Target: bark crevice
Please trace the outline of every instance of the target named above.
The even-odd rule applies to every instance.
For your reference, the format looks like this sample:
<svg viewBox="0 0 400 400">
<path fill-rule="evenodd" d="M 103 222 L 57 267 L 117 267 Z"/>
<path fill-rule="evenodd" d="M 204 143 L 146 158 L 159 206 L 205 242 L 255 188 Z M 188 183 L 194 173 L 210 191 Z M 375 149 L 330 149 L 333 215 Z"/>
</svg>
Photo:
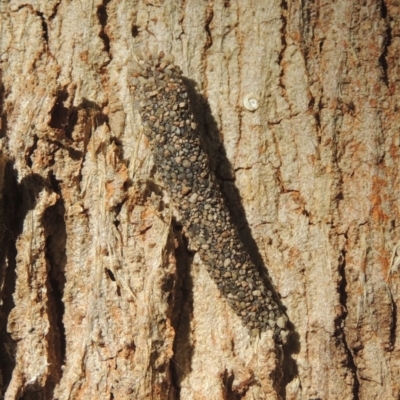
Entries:
<svg viewBox="0 0 400 400">
<path fill-rule="evenodd" d="M 353 376 L 353 400 L 359 400 L 359 390 L 360 384 L 358 376 L 358 370 L 352 350 L 350 348 L 346 338 L 346 333 L 347 301 L 347 294 L 346 290 L 347 286 L 346 271 L 346 250 L 342 249 L 341 254 L 339 260 L 338 271 L 341 278 L 339 288 L 340 302 L 343 307 L 343 312 L 335 321 L 335 335 L 339 340 L 343 342 L 344 347 L 348 362 L 348 366 Z"/>
</svg>

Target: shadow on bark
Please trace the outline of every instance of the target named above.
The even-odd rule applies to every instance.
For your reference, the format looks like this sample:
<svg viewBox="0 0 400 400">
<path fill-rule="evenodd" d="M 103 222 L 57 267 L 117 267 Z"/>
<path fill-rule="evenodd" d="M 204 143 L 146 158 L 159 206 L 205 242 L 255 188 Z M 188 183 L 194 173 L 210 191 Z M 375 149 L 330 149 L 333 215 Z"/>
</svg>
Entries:
<svg viewBox="0 0 400 400">
<path fill-rule="evenodd" d="M 193 260 L 193 253 L 188 250 L 188 240 L 182 233 L 182 227 L 173 219 L 174 232 L 179 244 L 175 251 L 177 267 L 177 279 L 171 322 L 176 332 L 173 349 L 174 351 L 174 357 L 171 364 L 172 381 L 176 392 L 174 398 L 180 398 L 181 383 L 191 371 L 191 362 L 193 354 L 193 344 L 190 338 L 191 327 L 190 322 L 192 318 L 193 304 L 193 281 L 191 275 L 191 267 Z"/>
<path fill-rule="evenodd" d="M 15 172 L 12 163 L 8 162 L 5 168 L 4 175 L 3 197 L 0 206 L 0 218 L 1 222 L 0 227 L 1 242 L 0 251 L 0 285 L 2 288 L 0 295 L 1 304 L 0 309 L 0 370 L 2 374 L 3 386 L 0 394 L 3 395 L 11 379 L 12 373 L 15 366 L 15 357 L 16 343 L 7 332 L 7 322 L 9 314 L 15 305 L 12 296 L 15 290 L 16 280 L 15 270 L 16 268 L 16 239 L 22 229 L 22 224 L 17 215 L 16 211 L 20 208 L 21 198 L 19 191 Z"/>
<path fill-rule="evenodd" d="M 184 82 L 188 90 L 190 100 L 193 112 L 202 141 L 203 147 L 209 158 L 211 168 L 214 172 L 219 182 L 224 199 L 231 215 L 233 224 L 236 226 L 239 236 L 246 250 L 249 254 L 254 264 L 257 266 L 266 287 L 273 292 L 281 310 L 285 313 L 286 307 L 280 302 L 280 297 L 271 282 L 267 268 L 264 263 L 256 242 L 252 236 L 250 227 L 248 223 L 242 203 L 240 193 L 234 182 L 235 178 L 231 164 L 227 157 L 226 153 L 217 124 L 213 116 L 208 101 L 195 90 L 196 82 L 184 77 Z M 285 386 L 297 375 L 297 365 L 292 355 L 298 353 L 300 349 L 299 334 L 295 331 L 295 327 L 289 320 L 288 327 L 291 333 L 288 338 L 287 343 L 282 346 L 283 358 L 282 366 L 283 370 L 283 375 L 280 381 L 280 388 L 277 389 L 285 399 Z"/>
</svg>

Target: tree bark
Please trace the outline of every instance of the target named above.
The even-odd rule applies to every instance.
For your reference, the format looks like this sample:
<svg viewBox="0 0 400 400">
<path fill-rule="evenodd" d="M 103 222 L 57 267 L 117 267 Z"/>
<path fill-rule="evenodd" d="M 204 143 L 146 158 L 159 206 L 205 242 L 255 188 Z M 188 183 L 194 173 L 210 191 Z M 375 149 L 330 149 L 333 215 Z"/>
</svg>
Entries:
<svg viewBox="0 0 400 400">
<path fill-rule="evenodd" d="M 400 240 L 399 195 L 400 129 L 400 5 L 394 0 L 380 1 L 347 0 L 314 2 L 216 0 L 212 2 L 164 0 L 22 1 L 1 2 L 0 79 L 0 241 L 0 386 L 4 399 L 345 399 L 398 399 L 400 395 L 399 293 Z M 234 222 L 247 252 L 262 272 L 269 274 L 288 316 L 292 332 L 284 344 L 275 343 L 270 330 L 254 337 L 228 304 L 207 272 L 207 263 L 193 249 L 168 191 L 159 178 L 138 112 L 138 99 L 130 84 L 136 46 L 157 47 L 175 56 L 175 63 L 182 68 L 199 131 Z"/>
</svg>

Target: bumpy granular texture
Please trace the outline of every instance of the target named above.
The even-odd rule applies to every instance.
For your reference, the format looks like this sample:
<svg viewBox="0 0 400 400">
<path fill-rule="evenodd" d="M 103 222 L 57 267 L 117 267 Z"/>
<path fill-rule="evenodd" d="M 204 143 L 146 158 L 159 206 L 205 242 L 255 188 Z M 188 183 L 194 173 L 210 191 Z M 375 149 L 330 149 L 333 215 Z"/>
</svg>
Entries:
<svg viewBox="0 0 400 400">
<path fill-rule="evenodd" d="M 272 329 L 275 337 L 279 341 L 287 335 L 286 325 L 287 319 L 280 309 L 274 295 L 265 285 L 256 267 L 245 250 L 225 204 L 218 184 L 213 173 L 210 169 L 208 158 L 203 149 L 190 108 L 187 90 L 182 80 L 182 73 L 179 67 L 173 64 L 173 57 L 163 53 L 137 52 L 138 61 L 134 66 L 133 77 L 131 82 L 137 98 L 144 131 L 149 143 L 157 169 L 187 231 L 193 247 L 196 248 L 210 275 L 231 307 L 253 334 Z"/>
</svg>

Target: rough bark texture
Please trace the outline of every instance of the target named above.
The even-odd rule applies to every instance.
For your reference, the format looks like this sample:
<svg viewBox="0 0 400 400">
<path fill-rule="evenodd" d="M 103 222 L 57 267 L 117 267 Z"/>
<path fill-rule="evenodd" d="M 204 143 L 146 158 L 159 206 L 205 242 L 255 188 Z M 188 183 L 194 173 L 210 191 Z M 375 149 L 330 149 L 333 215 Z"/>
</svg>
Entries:
<svg viewBox="0 0 400 400">
<path fill-rule="evenodd" d="M 299 1 L 217 0 L 213 2 L 193 0 L 120 1 L 1 0 L 0 77 L 0 241 L 0 363 L 2 392 L 6 400 L 25 399 L 398 399 L 400 395 L 399 299 L 400 235 L 399 165 L 400 157 L 400 2 L 351 0 Z M 268 271 L 285 307 L 294 332 L 285 346 L 276 345 L 269 331 L 253 339 L 213 283 L 199 255 L 192 253 L 157 176 L 138 113 L 136 98 L 128 86 L 135 44 L 156 45 L 174 55 L 188 80 L 202 138 L 244 243 L 256 265 Z M 256 98 L 260 107 L 252 112 L 243 107 L 244 98 Z"/>
</svg>

